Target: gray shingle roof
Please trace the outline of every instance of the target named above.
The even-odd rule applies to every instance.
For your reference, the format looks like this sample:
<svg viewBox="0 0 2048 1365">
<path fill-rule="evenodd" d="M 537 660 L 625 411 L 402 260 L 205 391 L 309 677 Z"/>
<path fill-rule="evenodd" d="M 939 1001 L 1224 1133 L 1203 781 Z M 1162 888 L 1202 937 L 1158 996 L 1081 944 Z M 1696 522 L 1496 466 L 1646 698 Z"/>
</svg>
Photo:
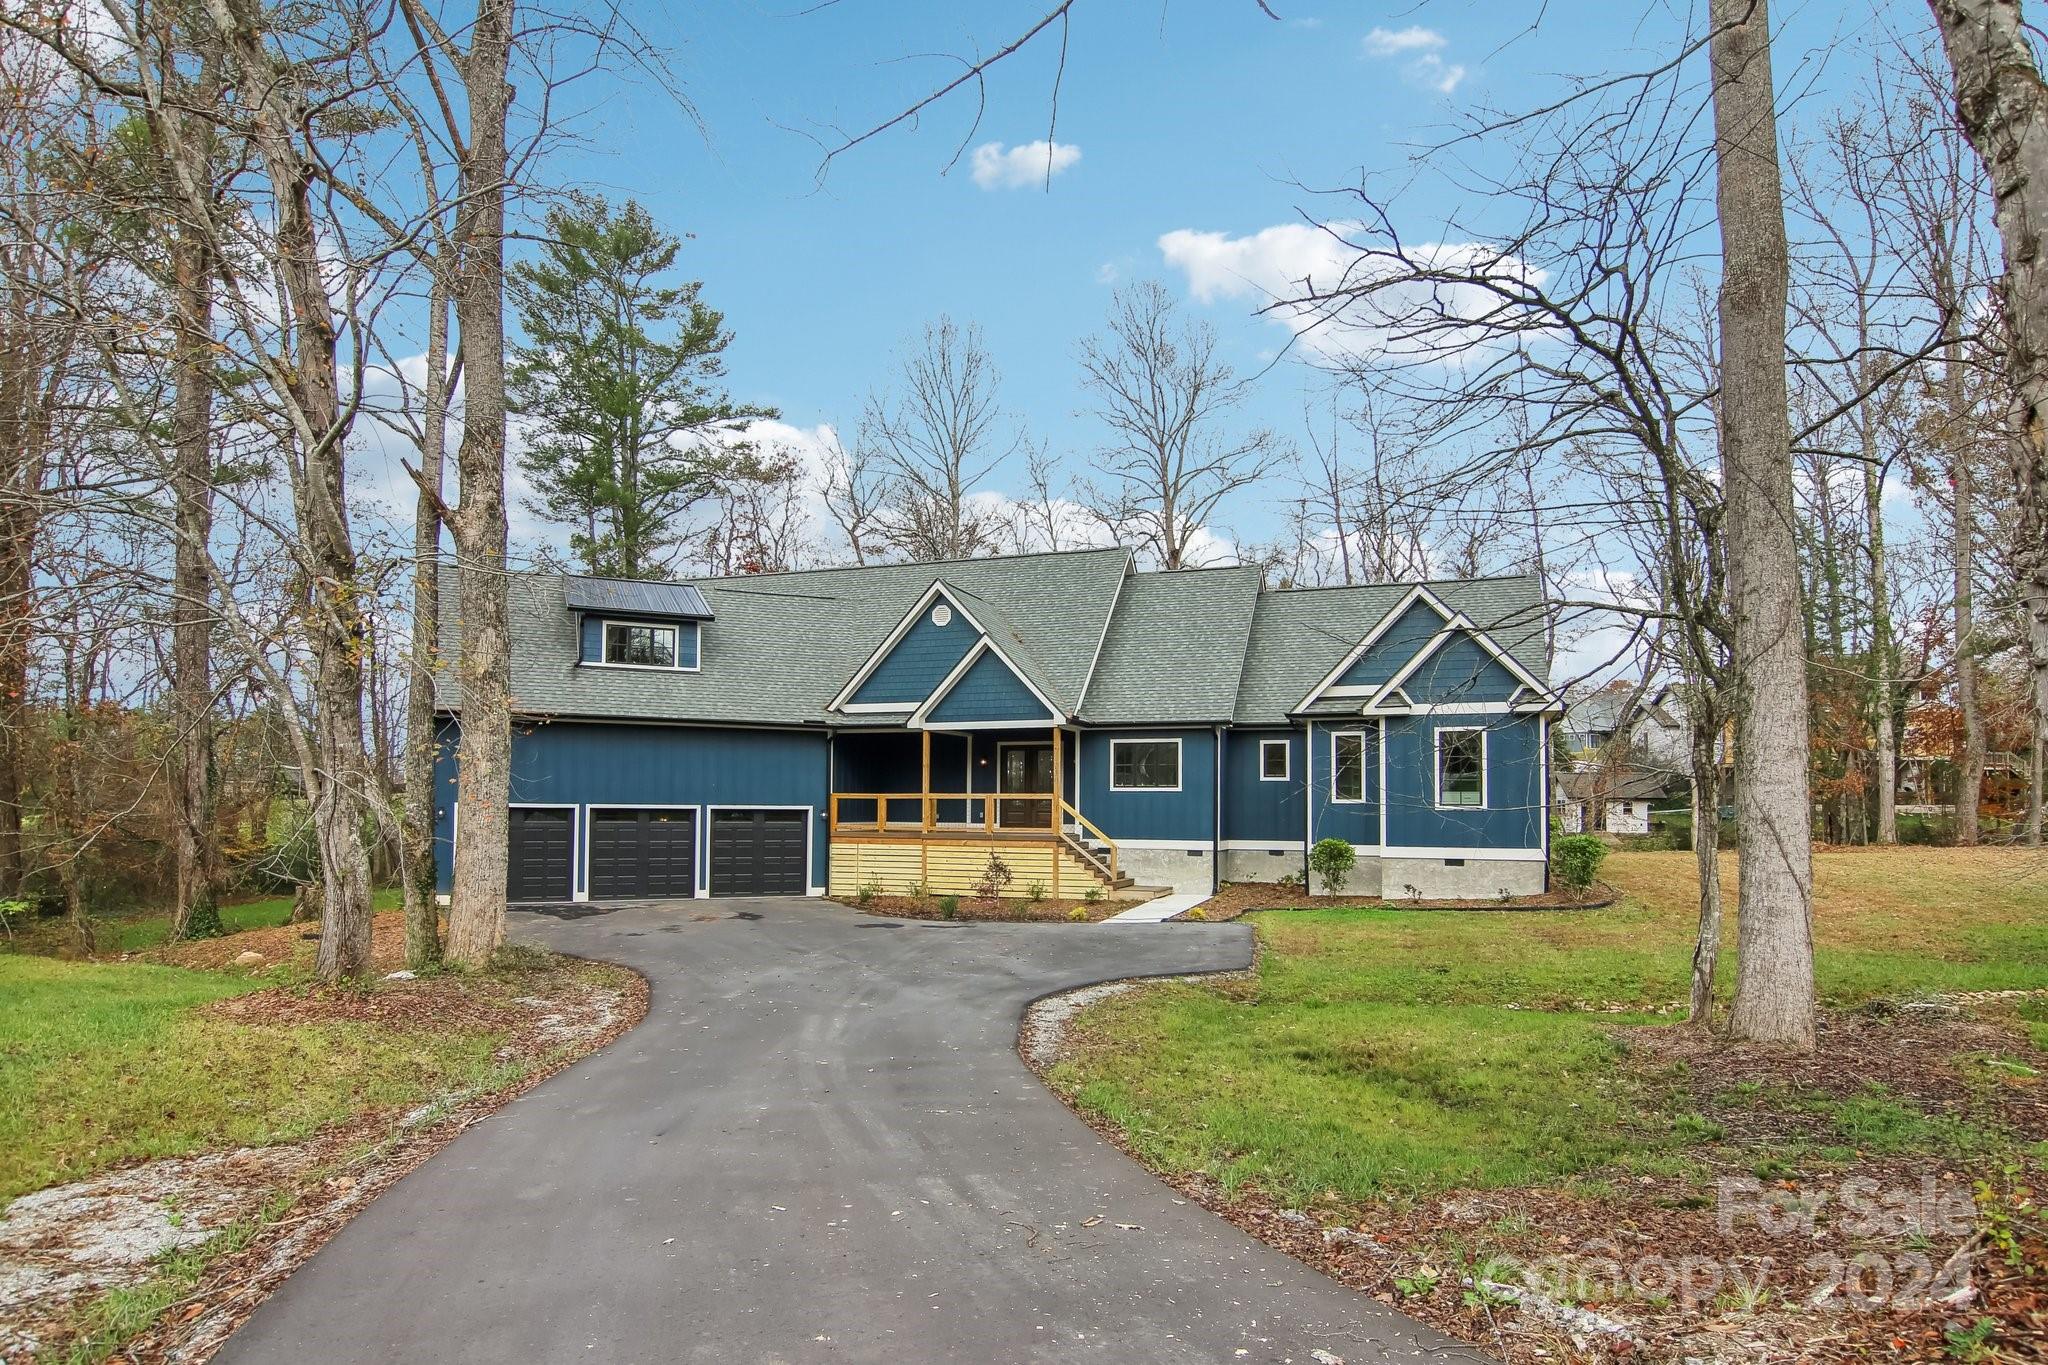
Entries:
<svg viewBox="0 0 2048 1365">
<path fill-rule="evenodd" d="M 1303 589 L 1267 592 L 1258 599 L 1234 719 L 1238 725 L 1284 725 L 1294 706 L 1410 591 L 1412 584 L 1383 584 L 1341 588 Z M 1445 606 L 1468 617 L 1537 678 L 1546 680 L 1543 601 L 1538 581 L 1529 575 L 1434 582 L 1427 585 Z M 1353 700 L 1318 705 L 1317 711 L 1356 713 L 1361 703 Z"/>
<path fill-rule="evenodd" d="M 702 626 L 700 670 L 694 673 L 579 667 L 576 625 L 560 574 L 516 573 L 510 576 L 514 709 L 524 714 L 788 725 L 850 722 L 823 708 L 936 578 L 997 611 L 1004 623 L 987 627 L 1021 641 L 1019 665 L 1069 714 L 1077 704 L 1108 614 L 1131 561 L 1128 549 L 1101 550 L 694 580 L 716 617 Z M 460 608 L 454 573 L 443 568 L 442 655 L 454 658 L 460 639 Z M 448 710 L 460 701 L 445 672 L 436 699 Z"/>
<path fill-rule="evenodd" d="M 1090 724 L 1227 723 L 1233 718 L 1244 652 L 1260 590 L 1261 572 L 1255 565 L 1229 568 L 1138 574 L 1126 580 L 1084 703 L 1081 719 Z"/>
<path fill-rule="evenodd" d="M 945 583 L 1011 658 L 1061 710 L 1094 725 L 1193 724 L 1285 725 L 1294 706 L 1410 589 L 1406 584 L 1262 592 L 1256 567 L 1130 575 L 1130 552 L 1113 549 L 694 580 L 714 618 L 703 623 L 698 672 L 578 667 L 577 620 L 561 574 L 515 573 L 510 578 L 514 707 L 522 714 L 765 725 L 895 725 L 900 717 L 827 712 L 826 705 L 935 580 Z M 1538 678 L 1545 677 L 1543 601 L 1533 577 L 1505 577 L 1429 584 L 1446 606 L 1466 614 Z M 452 569 L 443 568 L 442 655 L 453 659 L 460 648 L 460 598 Z M 436 698 L 444 709 L 455 709 L 460 699 L 444 671 Z"/>
</svg>

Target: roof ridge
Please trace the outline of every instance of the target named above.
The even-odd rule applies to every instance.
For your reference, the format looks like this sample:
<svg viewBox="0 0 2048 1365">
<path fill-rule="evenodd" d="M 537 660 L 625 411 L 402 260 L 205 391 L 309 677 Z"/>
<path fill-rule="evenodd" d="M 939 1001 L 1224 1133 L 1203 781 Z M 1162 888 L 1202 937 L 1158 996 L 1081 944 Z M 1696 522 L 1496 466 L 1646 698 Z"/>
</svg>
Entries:
<svg viewBox="0 0 2048 1365">
<path fill-rule="evenodd" d="M 1287 594 L 1295 594 L 1376 589 L 1407 589 L 1419 586 L 1428 587 L 1475 584 L 1523 580 L 1536 581 L 1539 575 L 1525 572 L 1461 577 L 1386 580 L 1367 583 L 1310 585 L 1268 588 L 1262 589 L 1262 595 L 1277 596 Z"/>
</svg>

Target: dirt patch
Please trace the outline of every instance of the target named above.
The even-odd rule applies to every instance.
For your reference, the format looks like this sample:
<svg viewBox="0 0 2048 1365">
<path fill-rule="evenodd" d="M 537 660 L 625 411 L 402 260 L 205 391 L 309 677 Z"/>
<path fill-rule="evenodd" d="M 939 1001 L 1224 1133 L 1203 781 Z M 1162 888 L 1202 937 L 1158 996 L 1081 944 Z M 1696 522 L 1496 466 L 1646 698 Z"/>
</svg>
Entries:
<svg viewBox="0 0 2048 1365">
<path fill-rule="evenodd" d="M 1254 910 L 1281 909 L 1367 908 L 1377 909 L 1487 911 L 1598 909 L 1613 904 L 1618 894 L 1602 883 L 1585 892 L 1569 892 L 1559 889 L 1537 896 L 1472 900 L 1393 900 L 1357 895 L 1312 895 L 1303 890 L 1274 883 L 1227 883 L 1202 906 L 1210 920 L 1231 919 Z"/>
<path fill-rule="evenodd" d="M 1629 1050 L 1624 1065 L 1667 1101 L 1640 1119 L 1647 1126 L 1698 1123 L 1700 1139 L 1668 1173 L 1613 1167 L 1560 1186 L 1452 1191 L 1439 1196 L 1347 1206 L 1333 1194 L 1311 1207 L 1287 1207 L 1255 1187 L 1228 1188 L 1208 1172 L 1161 1172 L 1175 1189 L 1253 1235 L 1358 1290 L 1520 1365 L 1557 1361 L 1688 1361 L 2048 1360 L 2048 1238 L 2040 1199 L 2043 1148 L 2012 1144 L 1887 1151 L 1884 1134 L 1829 1128 L 1856 1105 L 2000 1131 L 2022 1144 L 2048 1131 L 2043 1059 L 1994 1000 L 1979 1014 L 1951 1007 L 1827 1014 L 1813 1056 L 1725 1046 L 1676 1027 L 1617 1031 Z M 1062 1056 L 1065 1026 L 1087 1004 L 1144 983 L 1117 983 L 1042 1001 L 1027 1014 L 1019 1052 L 1041 1077 Z M 1077 1114 L 1134 1159 L 1120 1129 L 1079 1109 Z"/>
<path fill-rule="evenodd" d="M 320 926 L 315 922 L 245 930 L 215 938 L 169 944 L 140 955 L 143 959 L 201 970 L 231 970 L 237 968 L 240 955 L 251 952 L 260 954 L 264 961 L 251 965 L 251 971 L 291 963 L 299 956 L 316 953 Z M 372 916 L 372 961 L 377 970 L 384 973 L 404 968 L 406 956 L 403 912 L 388 909 Z"/>
<path fill-rule="evenodd" d="M 0 1222 L 0 1361 L 59 1356 L 81 1329 L 80 1309 L 106 1290 L 142 1284 L 159 1275 L 164 1253 L 213 1245 L 219 1249 L 184 1292 L 120 1357 L 131 1362 L 203 1361 L 270 1292 L 371 1199 L 473 1124 L 552 1074 L 611 1042 L 645 1017 L 648 995 L 646 980 L 621 967 L 549 957 L 527 970 L 478 977 L 442 976 L 380 984 L 375 990 L 278 988 L 224 1001 L 208 1008 L 225 1016 L 255 1022 L 365 1021 L 400 1027 L 503 1030 L 505 1037 L 493 1056 L 514 1078 L 489 1091 L 449 1093 L 408 1109 L 373 1110 L 299 1143 L 143 1163 L 16 1199 Z"/>
<path fill-rule="evenodd" d="M 898 896 L 874 896 L 863 902 L 854 898 L 836 898 L 840 903 L 872 915 L 913 919 L 1000 922 L 1076 922 L 1073 911 L 1082 910 L 1085 922 L 1097 922 L 1130 907 L 1134 902 L 1105 899 L 1093 902 L 1066 898 L 1029 902 L 1019 899 L 1002 899 L 994 905 L 962 897 L 953 915 L 946 916 L 937 898 L 916 899 Z"/>
</svg>

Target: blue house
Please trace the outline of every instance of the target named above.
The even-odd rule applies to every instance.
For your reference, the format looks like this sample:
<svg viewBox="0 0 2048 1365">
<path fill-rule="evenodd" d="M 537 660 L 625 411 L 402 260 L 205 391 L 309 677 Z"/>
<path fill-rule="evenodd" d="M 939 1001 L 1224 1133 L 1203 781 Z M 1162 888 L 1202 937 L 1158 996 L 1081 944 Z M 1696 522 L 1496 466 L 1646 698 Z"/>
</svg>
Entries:
<svg viewBox="0 0 2048 1365">
<path fill-rule="evenodd" d="M 1267 589 L 1257 567 L 1138 573 L 1129 550 L 1103 549 L 662 583 L 526 574 L 511 581 L 513 733 L 509 894 L 516 900 L 881 892 L 970 893 L 996 858 L 1011 874 L 1003 894 L 1069 897 L 1136 886 L 1193 891 L 1305 873 L 1308 848 L 1324 837 L 1348 840 L 1359 859 L 1348 889 L 1367 895 L 1488 898 L 1545 889 L 1549 730 L 1560 709 L 1547 684 L 1541 588 L 1530 576 L 1299 590 Z M 461 722 L 454 688 L 445 680 L 436 803 L 444 882 L 458 822 L 453 751 Z M 447 591 L 444 648 L 459 649 L 458 595 Z"/>
</svg>

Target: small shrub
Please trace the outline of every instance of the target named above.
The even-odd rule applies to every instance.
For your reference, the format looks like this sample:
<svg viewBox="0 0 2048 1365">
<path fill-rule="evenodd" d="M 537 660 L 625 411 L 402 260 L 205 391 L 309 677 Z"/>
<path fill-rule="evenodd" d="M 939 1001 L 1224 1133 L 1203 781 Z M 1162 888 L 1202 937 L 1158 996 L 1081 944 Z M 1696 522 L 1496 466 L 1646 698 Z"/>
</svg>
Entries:
<svg viewBox="0 0 2048 1365">
<path fill-rule="evenodd" d="M 882 889 L 876 882 L 865 882 L 858 887 L 855 893 L 855 901 L 859 906 L 866 907 L 880 894 Z"/>
<path fill-rule="evenodd" d="M 1084 906 L 1074 906 L 1068 912 L 1066 918 L 1072 922 L 1086 922 L 1089 918 L 1089 911 Z"/>
<path fill-rule="evenodd" d="M 1013 880 L 1014 874 L 1007 864 L 995 853 L 991 853 L 979 879 L 974 886 L 974 895 L 992 909 L 996 908 L 1003 892 Z"/>
<path fill-rule="evenodd" d="M 1290 872 L 1279 878 L 1276 885 L 1282 888 L 1295 891 L 1305 890 L 1306 886 L 1304 878 L 1300 872 Z"/>
<path fill-rule="evenodd" d="M 1043 881 L 1034 880 L 1027 885 L 1025 895 L 1028 903 L 1035 906 L 1044 900 L 1048 893 L 1048 888 Z"/>
<path fill-rule="evenodd" d="M 1348 841 L 1332 837 L 1319 840 L 1310 851 L 1309 864 L 1312 871 L 1322 882 L 1326 894 L 1335 895 L 1340 894 L 1356 864 L 1356 852 Z"/>
<path fill-rule="evenodd" d="M 1083 892 L 1082 900 L 1090 905 L 1098 903 L 1103 899 L 1103 892 L 1100 887 L 1091 885 Z"/>
<path fill-rule="evenodd" d="M 1209 917 L 1201 906 L 1191 908 L 1182 915 L 1182 919 L 1188 921 L 1206 921 Z"/>
<path fill-rule="evenodd" d="M 1591 887 L 1607 854 L 1607 845 L 1595 835 L 1570 835 L 1555 842 L 1552 849 L 1552 866 L 1558 881 L 1571 890 L 1582 891 Z"/>
<path fill-rule="evenodd" d="M 958 895 L 947 895 L 940 898 L 939 909 L 942 918 L 949 920 L 957 919 L 960 903 Z"/>
</svg>

